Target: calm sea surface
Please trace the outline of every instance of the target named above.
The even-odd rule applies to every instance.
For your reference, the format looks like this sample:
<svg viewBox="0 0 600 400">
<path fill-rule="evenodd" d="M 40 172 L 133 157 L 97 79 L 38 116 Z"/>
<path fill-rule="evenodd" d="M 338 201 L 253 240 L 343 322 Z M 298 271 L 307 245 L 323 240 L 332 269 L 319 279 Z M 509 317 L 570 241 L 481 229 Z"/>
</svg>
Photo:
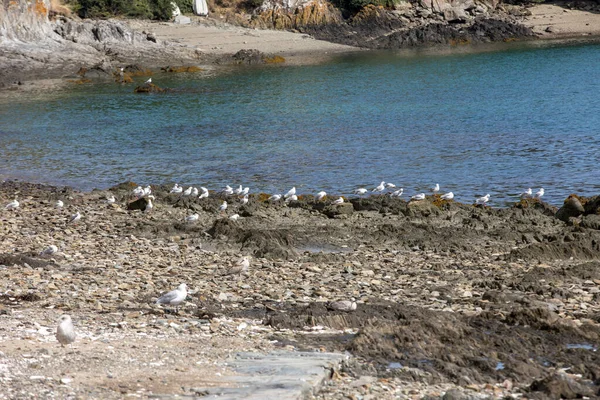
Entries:
<svg viewBox="0 0 600 400">
<path fill-rule="evenodd" d="M 318 66 L 250 68 L 217 76 L 209 74 L 157 75 L 152 79 L 158 86 L 175 89 L 169 94 L 143 95 L 132 93 L 134 87 L 112 84 L 80 85 L 52 92 L 0 96 L 0 175 L 41 182 L 72 185 L 81 189 L 104 188 L 129 179 L 141 184 L 174 182 L 220 188 L 227 184 L 250 186 L 253 191 L 284 192 L 295 185 L 300 193 L 328 192 L 346 195 L 359 186 L 374 188 L 382 179 L 403 187 L 409 196 L 439 183 L 444 191 L 453 191 L 459 201 L 471 201 L 476 196 L 490 193 L 498 206 L 523 189 L 545 187 L 547 201 L 559 205 L 569 193 L 600 194 L 600 44 L 519 48 L 476 54 L 432 55 L 380 53 L 346 56 Z"/>
</svg>

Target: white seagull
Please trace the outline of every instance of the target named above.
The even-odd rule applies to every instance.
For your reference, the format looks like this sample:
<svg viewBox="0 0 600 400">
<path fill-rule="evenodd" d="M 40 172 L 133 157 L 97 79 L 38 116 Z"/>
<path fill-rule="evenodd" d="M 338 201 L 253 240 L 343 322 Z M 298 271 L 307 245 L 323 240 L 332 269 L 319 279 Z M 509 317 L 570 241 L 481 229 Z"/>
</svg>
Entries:
<svg viewBox="0 0 600 400">
<path fill-rule="evenodd" d="M 396 186 L 395 184 L 391 183 L 390 184 L 389 182 L 385 184 L 386 188 L 395 188 Z"/>
<path fill-rule="evenodd" d="M 489 193 L 484 196 L 477 199 L 476 200 L 476 204 L 483 204 L 485 205 L 490 199 L 490 195 Z"/>
<path fill-rule="evenodd" d="M 268 198 L 269 201 L 274 202 L 279 201 L 282 197 L 282 195 L 280 194 L 276 194 L 271 196 Z"/>
<path fill-rule="evenodd" d="M 287 199 L 287 198 L 295 195 L 296 193 L 296 189 L 297 188 L 293 187 L 283 196 Z"/>
<path fill-rule="evenodd" d="M 58 208 L 62 208 L 64 206 L 64 202 L 61 200 L 57 200 L 56 204 L 55 202 L 55 207 Z"/>
<path fill-rule="evenodd" d="M 234 214 L 230 216 L 229 219 L 235 221 L 237 221 L 239 219 L 240 215 L 238 214 Z"/>
<path fill-rule="evenodd" d="M 531 188 L 529 188 L 522 193 L 520 195 L 521 198 L 532 197 L 532 195 L 533 193 Z"/>
<path fill-rule="evenodd" d="M 250 189 L 249 187 L 245 187 L 240 193 L 240 195 L 244 196 L 248 194 Z"/>
<path fill-rule="evenodd" d="M 144 83 L 148 85 L 152 83 L 152 78 L 150 78 Z"/>
<path fill-rule="evenodd" d="M 154 206 L 151 199 L 148 199 L 148 201 L 144 210 L 145 213 L 150 213 L 153 209 Z"/>
<path fill-rule="evenodd" d="M 106 197 L 106 203 L 111 204 L 115 203 L 116 201 L 116 197 L 115 199 L 114 195 L 111 195 Z"/>
<path fill-rule="evenodd" d="M 411 200 L 415 200 L 419 201 L 420 200 L 424 200 L 426 197 L 424 193 L 420 193 L 415 195 L 410 198 Z"/>
<path fill-rule="evenodd" d="M 9 203 L 5 206 L 5 210 L 15 209 L 19 208 L 20 203 L 19 202 L 17 199 L 14 199 L 13 201 Z"/>
<path fill-rule="evenodd" d="M 395 191 L 390 194 L 390 197 L 401 197 L 403 193 L 403 188 L 399 188 L 401 189 Z"/>
<path fill-rule="evenodd" d="M 232 195 L 234 191 L 233 190 L 229 185 L 226 185 L 225 189 L 223 191 L 224 194 L 228 195 Z"/>
<path fill-rule="evenodd" d="M 383 192 L 385 189 L 385 183 L 383 180 L 379 185 L 372 190 L 372 192 Z"/>
<path fill-rule="evenodd" d="M 187 187 L 189 188 L 185 190 L 182 194 L 184 196 L 190 196 L 192 193 L 193 188 L 190 186 L 191 187 Z"/>
<path fill-rule="evenodd" d="M 248 270 L 250 265 L 249 256 L 245 256 L 238 260 L 235 265 L 227 269 L 222 275 L 245 274 Z"/>
<path fill-rule="evenodd" d="M 144 188 L 141 187 L 141 186 L 137 186 L 132 192 L 133 195 L 137 198 L 142 197 L 144 194 Z"/>
<path fill-rule="evenodd" d="M 184 188 L 180 187 L 176 182 L 175 184 L 171 190 L 170 193 L 176 193 L 174 194 L 182 193 L 183 189 Z"/>
<path fill-rule="evenodd" d="M 339 197 L 339 198 L 333 201 L 332 204 L 337 205 L 339 205 L 344 203 L 344 199 L 341 197 Z"/>
<path fill-rule="evenodd" d="M 243 186 L 242 185 L 238 185 L 240 186 L 234 190 L 234 192 L 236 195 L 240 195 L 241 194 L 243 190 Z"/>
<path fill-rule="evenodd" d="M 325 191 L 321 191 L 317 193 L 316 199 L 317 201 L 321 201 L 327 194 Z"/>
<path fill-rule="evenodd" d="M 184 282 L 178 286 L 178 288 L 163 295 L 157 299 L 156 304 L 162 304 L 174 306 L 177 308 L 187 297 L 187 286 Z"/>
<path fill-rule="evenodd" d="M 455 197 L 454 196 L 453 192 L 448 192 L 448 193 L 441 195 L 440 199 L 441 198 L 443 200 L 451 200 Z"/>
<path fill-rule="evenodd" d="M 81 215 L 79 211 L 78 211 L 70 217 L 70 219 L 67 223 L 67 224 L 76 223 L 81 219 Z"/>
<path fill-rule="evenodd" d="M 292 201 L 298 201 L 298 197 L 296 195 L 292 195 L 288 197 L 287 197 L 285 201 L 287 203 L 291 202 Z"/>
<path fill-rule="evenodd" d="M 143 196 L 149 196 L 152 192 L 151 186 L 149 185 L 143 189 Z"/>
<path fill-rule="evenodd" d="M 76 340 L 76 336 L 75 332 L 70 315 L 62 315 L 59 320 L 59 324 L 57 328 L 56 335 L 57 340 L 63 347 L 72 343 Z"/>
<path fill-rule="evenodd" d="M 222 201 L 224 202 L 219 206 L 219 211 L 222 212 L 223 212 L 227 209 L 228 205 L 226 201 Z"/>
<path fill-rule="evenodd" d="M 190 215 L 185 218 L 186 223 L 192 223 L 198 221 L 199 217 L 199 214 L 195 213 Z"/>
<path fill-rule="evenodd" d="M 58 252 L 58 247 L 54 245 L 50 245 L 44 250 L 39 254 L 42 256 L 48 256 L 54 254 Z"/>
<path fill-rule="evenodd" d="M 192 191 L 191 195 L 194 196 L 198 196 L 199 192 L 197 188 L 193 187 L 192 190 Z"/>
<path fill-rule="evenodd" d="M 207 198 L 209 197 L 209 193 L 208 191 L 204 191 L 200 194 L 199 199 Z"/>
<path fill-rule="evenodd" d="M 536 192 L 535 197 L 539 199 L 543 196 L 545 192 L 543 188 L 541 188 Z"/>
<path fill-rule="evenodd" d="M 439 192 L 440 188 L 439 184 L 436 183 L 434 187 L 431 188 L 432 192 L 435 193 Z"/>
<path fill-rule="evenodd" d="M 359 188 L 355 190 L 354 189 L 354 193 L 359 195 L 360 196 L 361 196 L 367 193 L 368 190 L 365 188 Z"/>
<path fill-rule="evenodd" d="M 249 199 L 248 195 L 246 194 L 241 200 L 241 205 L 244 205 L 248 203 Z"/>
</svg>

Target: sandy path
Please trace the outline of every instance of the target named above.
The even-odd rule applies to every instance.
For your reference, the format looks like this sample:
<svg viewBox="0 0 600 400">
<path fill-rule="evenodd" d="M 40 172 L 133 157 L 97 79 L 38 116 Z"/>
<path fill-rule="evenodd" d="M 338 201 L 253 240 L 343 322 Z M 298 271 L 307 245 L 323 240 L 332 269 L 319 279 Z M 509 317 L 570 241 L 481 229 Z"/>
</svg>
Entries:
<svg viewBox="0 0 600 400">
<path fill-rule="evenodd" d="M 541 35 L 542 38 L 551 38 L 591 36 L 600 36 L 600 13 L 596 13 L 576 10 L 571 10 L 558 5 L 540 4 L 529 9 L 533 14 L 522 22 L 533 29 L 535 33 Z M 549 28 L 550 32 L 545 31 Z"/>
<path fill-rule="evenodd" d="M 262 52 L 284 56 L 287 60 L 296 56 L 303 56 L 312 55 L 310 58 L 345 52 L 362 51 L 358 48 L 314 39 L 309 35 L 284 31 L 250 29 L 227 24 L 211 19 L 192 17 L 192 23 L 188 25 L 180 25 L 172 23 L 160 23 L 148 21 L 135 21 L 131 23 L 132 28 L 153 32 L 159 39 L 168 40 L 188 46 L 194 47 L 204 52 L 214 54 L 231 54 L 243 49 L 256 49 Z"/>
</svg>

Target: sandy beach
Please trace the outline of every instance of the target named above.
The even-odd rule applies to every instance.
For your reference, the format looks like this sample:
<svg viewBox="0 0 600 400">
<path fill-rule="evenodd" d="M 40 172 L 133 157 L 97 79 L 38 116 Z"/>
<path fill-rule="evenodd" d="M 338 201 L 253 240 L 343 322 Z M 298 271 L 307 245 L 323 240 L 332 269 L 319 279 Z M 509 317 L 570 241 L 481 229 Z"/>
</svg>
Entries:
<svg viewBox="0 0 600 400">
<path fill-rule="evenodd" d="M 565 4 L 537 4 L 529 9 L 532 15 L 524 18 L 523 24 L 532 28 L 535 33 L 542 39 L 573 38 L 583 38 L 595 36 L 600 36 L 600 13 L 585 11 L 568 9 Z"/>
</svg>

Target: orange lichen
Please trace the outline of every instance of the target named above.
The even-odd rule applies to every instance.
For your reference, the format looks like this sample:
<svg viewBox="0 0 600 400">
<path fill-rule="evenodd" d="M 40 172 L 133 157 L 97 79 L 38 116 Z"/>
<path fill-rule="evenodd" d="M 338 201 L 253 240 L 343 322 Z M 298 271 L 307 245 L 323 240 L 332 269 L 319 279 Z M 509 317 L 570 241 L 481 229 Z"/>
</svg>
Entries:
<svg viewBox="0 0 600 400">
<path fill-rule="evenodd" d="M 152 76 L 153 74 L 154 73 L 150 70 L 149 70 L 139 69 L 141 70 L 128 71 L 129 76 L 133 77 L 140 76 Z"/>
<path fill-rule="evenodd" d="M 260 193 L 258 196 L 258 201 L 262 202 L 266 202 L 271 196 L 271 195 L 264 193 Z"/>
<path fill-rule="evenodd" d="M 276 56 L 270 57 L 266 57 L 264 58 L 264 62 L 267 64 L 283 63 L 286 61 L 284 57 L 277 55 Z"/>
<path fill-rule="evenodd" d="M 37 0 L 33 5 L 33 11 L 37 13 L 38 14 L 45 16 L 48 14 L 48 10 L 47 8 L 42 0 Z"/>
</svg>

